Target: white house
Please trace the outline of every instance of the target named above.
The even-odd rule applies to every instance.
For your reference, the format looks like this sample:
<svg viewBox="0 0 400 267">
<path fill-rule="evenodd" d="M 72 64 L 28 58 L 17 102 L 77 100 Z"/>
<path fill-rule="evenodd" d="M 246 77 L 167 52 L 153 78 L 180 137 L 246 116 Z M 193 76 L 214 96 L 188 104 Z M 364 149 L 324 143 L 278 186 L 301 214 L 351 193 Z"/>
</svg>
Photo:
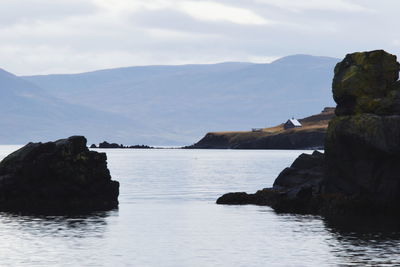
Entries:
<svg viewBox="0 0 400 267">
<path fill-rule="evenodd" d="M 284 129 L 288 129 L 293 128 L 302 127 L 301 123 L 296 119 L 292 118 L 293 119 L 289 119 L 284 125 Z"/>
</svg>

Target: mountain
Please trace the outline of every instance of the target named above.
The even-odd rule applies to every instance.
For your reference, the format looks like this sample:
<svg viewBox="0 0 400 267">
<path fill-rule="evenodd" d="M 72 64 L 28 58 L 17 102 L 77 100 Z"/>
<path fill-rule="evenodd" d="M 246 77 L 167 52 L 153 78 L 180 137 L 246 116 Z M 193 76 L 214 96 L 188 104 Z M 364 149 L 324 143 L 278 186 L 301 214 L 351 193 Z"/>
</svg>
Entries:
<svg viewBox="0 0 400 267">
<path fill-rule="evenodd" d="M 116 128 L 116 125 L 124 125 L 127 119 L 120 115 L 91 109 L 87 107 L 75 104 L 68 103 L 58 98 L 53 96 L 38 86 L 31 83 L 4 70 L 0 69 L 0 114 L 0 123 L 2 130 L 0 133 L 0 144 L 24 144 L 30 141 L 45 141 L 78 134 L 84 134 L 90 136 L 92 139 L 111 138 L 129 133 L 133 133 L 144 134 L 139 131 L 135 132 L 135 128 L 130 124 L 127 126 Z"/>
<path fill-rule="evenodd" d="M 76 74 L 29 76 L 21 77 L 26 81 L 44 90 L 47 95 L 58 99 L 68 104 L 78 105 L 96 112 L 111 114 L 125 118 L 125 124 L 131 124 L 135 130 L 127 132 L 124 125 L 103 121 L 113 124 L 113 131 L 123 131 L 121 135 L 103 132 L 104 136 L 110 136 L 109 141 L 128 144 L 144 143 L 152 145 L 189 145 L 209 131 L 244 130 L 256 127 L 265 127 L 278 124 L 293 116 L 300 117 L 316 113 L 324 107 L 333 105 L 331 94 L 331 76 L 338 59 L 334 58 L 303 55 L 285 57 L 268 64 L 261 64 L 234 62 L 216 64 L 169 66 L 153 66 L 131 67 L 105 70 Z M 88 139 L 98 142 L 106 138 L 92 138 L 90 134 Z"/>
</svg>

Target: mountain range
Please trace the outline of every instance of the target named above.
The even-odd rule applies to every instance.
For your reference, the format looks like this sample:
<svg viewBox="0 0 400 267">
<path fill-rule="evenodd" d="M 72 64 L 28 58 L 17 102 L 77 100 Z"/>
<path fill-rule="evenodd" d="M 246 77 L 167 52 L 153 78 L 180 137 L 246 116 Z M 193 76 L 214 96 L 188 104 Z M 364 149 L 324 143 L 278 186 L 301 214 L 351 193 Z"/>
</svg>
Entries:
<svg viewBox="0 0 400 267">
<path fill-rule="evenodd" d="M 208 131 L 245 130 L 256 127 L 266 127 L 278 124 L 292 117 L 302 117 L 319 112 L 324 107 L 333 105 L 331 94 L 331 81 L 334 66 L 339 60 L 335 58 L 304 55 L 293 55 L 265 64 L 234 62 L 192 65 L 127 67 L 74 74 L 62 74 L 27 76 L 17 76 L 0 69 L 0 122 L 3 130 L 0 134 L 0 143 L 5 144 L 50 140 L 76 134 L 85 135 L 90 142 L 97 143 L 104 140 L 127 144 L 172 145 L 188 145 L 194 143 Z"/>
</svg>

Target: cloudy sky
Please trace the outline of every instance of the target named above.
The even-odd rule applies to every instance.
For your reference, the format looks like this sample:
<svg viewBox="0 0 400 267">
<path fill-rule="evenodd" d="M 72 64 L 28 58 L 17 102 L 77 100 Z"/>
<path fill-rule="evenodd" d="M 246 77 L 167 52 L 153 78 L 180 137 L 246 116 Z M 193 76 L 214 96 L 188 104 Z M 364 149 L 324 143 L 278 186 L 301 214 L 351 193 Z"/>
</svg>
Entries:
<svg viewBox="0 0 400 267">
<path fill-rule="evenodd" d="M 293 54 L 306 54 L 341 57 L 349 52 L 382 48 L 394 54 L 400 55 L 400 20 L 398 15 L 400 8 L 400 0 L 221 0 L 199 1 L 193 0 L 0 0 L 0 67 L 16 74 L 73 73 L 98 69 L 126 66 L 164 64 L 209 63 L 228 61 L 268 62 L 280 57 Z"/>
</svg>

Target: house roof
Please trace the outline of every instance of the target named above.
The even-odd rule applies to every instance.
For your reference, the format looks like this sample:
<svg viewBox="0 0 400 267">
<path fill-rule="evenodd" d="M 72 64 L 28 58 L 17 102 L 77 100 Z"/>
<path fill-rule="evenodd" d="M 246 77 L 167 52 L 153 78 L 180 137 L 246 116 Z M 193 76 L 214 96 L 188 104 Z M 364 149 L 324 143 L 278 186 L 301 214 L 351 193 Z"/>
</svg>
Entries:
<svg viewBox="0 0 400 267">
<path fill-rule="evenodd" d="M 300 122 L 296 119 L 289 119 L 288 122 L 290 122 L 295 126 L 300 126 L 301 127 L 302 126 Z"/>
</svg>

